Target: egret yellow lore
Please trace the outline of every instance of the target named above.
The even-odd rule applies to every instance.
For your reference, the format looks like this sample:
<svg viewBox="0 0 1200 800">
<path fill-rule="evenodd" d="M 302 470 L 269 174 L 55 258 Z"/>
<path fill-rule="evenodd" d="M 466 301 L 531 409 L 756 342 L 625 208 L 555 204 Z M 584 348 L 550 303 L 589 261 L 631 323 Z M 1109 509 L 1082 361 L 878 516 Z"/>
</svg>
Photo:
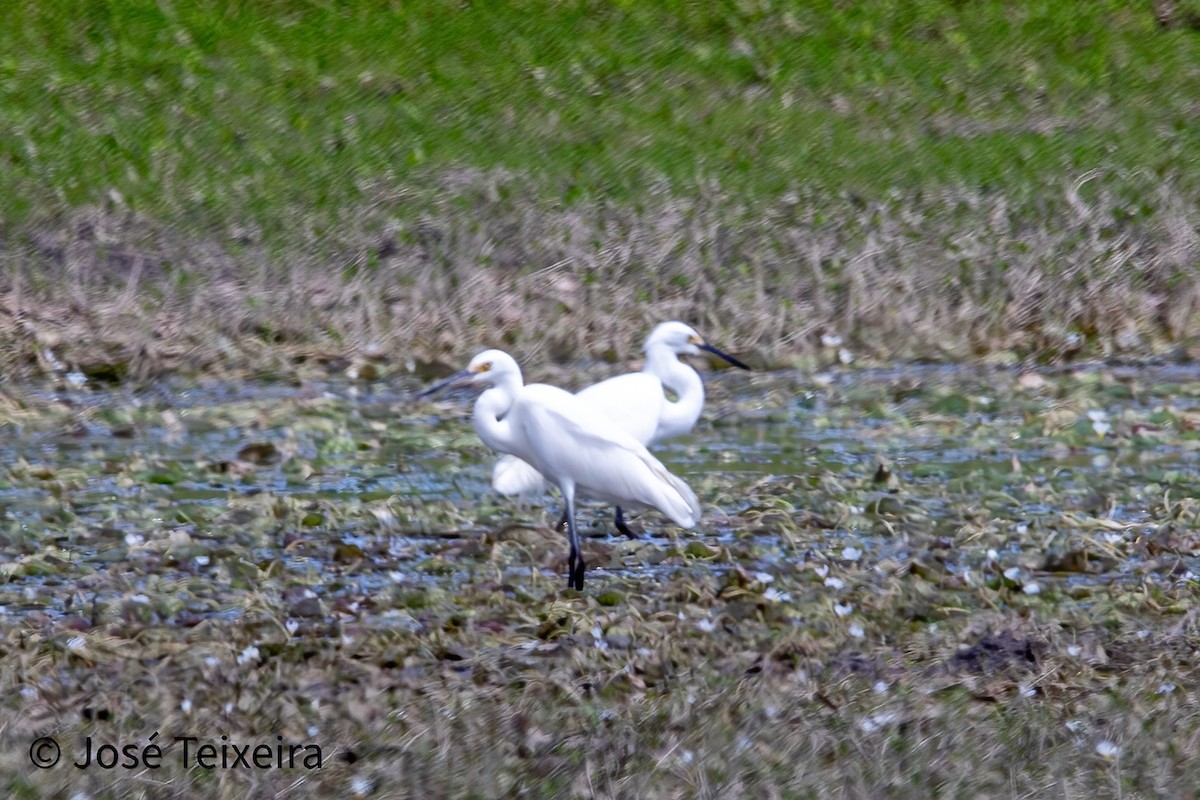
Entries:
<svg viewBox="0 0 1200 800">
<path fill-rule="evenodd" d="M 614 504 L 654 507 L 682 528 L 692 528 L 702 513 L 696 496 L 686 483 L 669 472 L 639 441 L 574 394 L 546 384 L 524 385 L 520 369 L 513 357 L 499 350 L 487 350 L 475 356 L 464 370 L 422 391 L 422 397 L 455 385 L 487 386 L 474 405 L 473 427 L 488 448 L 521 458 L 559 488 L 565 502 L 569 543 L 568 587 L 583 589 L 585 568 L 575 521 L 575 501 L 579 495 Z"/>
<path fill-rule="evenodd" d="M 678 358 L 685 355 L 699 356 L 702 351 L 714 354 L 736 367 L 749 370 L 747 365 L 709 344 L 691 327 L 681 321 L 668 321 L 657 325 L 644 343 L 645 363 L 641 372 L 627 373 L 599 382 L 580 391 L 576 395 L 645 445 L 689 433 L 699 419 L 705 400 L 704 383 L 695 369 Z M 545 491 L 545 480 L 536 468 L 514 455 L 506 455 L 499 459 L 493 471 L 492 486 L 503 495 L 535 495 Z M 625 523 L 621 506 L 617 504 L 614 522 L 617 529 L 631 539 L 635 536 Z M 667 399 L 666 389 L 677 397 L 674 401 Z"/>
</svg>

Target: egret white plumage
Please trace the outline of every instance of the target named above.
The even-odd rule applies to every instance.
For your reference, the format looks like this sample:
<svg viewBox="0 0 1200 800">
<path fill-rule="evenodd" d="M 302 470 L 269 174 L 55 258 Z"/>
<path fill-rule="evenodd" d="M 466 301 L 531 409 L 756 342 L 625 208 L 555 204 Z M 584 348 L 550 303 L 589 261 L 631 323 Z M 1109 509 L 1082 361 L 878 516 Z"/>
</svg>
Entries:
<svg viewBox="0 0 1200 800">
<path fill-rule="evenodd" d="M 657 325 L 645 342 L 646 361 L 642 371 L 620 375 L 600 382 L 579 391 L 576 395 L 645 445 L 687 433 L 694 427 L 701 413 L 705 398 L 703 382 L 696 370 L 678 359 L 682 355 L 700 355 L 702 351 L 714 354 L 736 367 L 749 370 L 747 365 L 709 344 L 691 327 L 680 321 L 669 321 Z M 504 495 L 531 495 L 545 491 L 545 480 L 534 466 L 514 455 L 506 455 L 499 459 L 493 470 L 492 487 Z M 617 504 L 614 521 L 617 530 L 631 538 L 635 537 L 624 521 L 622 508 Z M 675 394 L 676 400 L 668 400 L 665 389 Z"/>
<path fill-rule="evenodd" d="M 619 505 L 631 503 L 655 508 L 681 527 L 692 528 L 702 513 L 696 496 L 685 482 L 670 473 L 640 442 L 575 395 L 547 384 L 524 385 L 520 368 L 512 357 L 500 350 L 487 350 L 473 357 L 467 368 L 421 392 L 423 397 L 453 385 L 488 386 L 475 403 L 472 426 L 488 448 L 521 458 L 558 487 L 565 502 L 570 549 L 568 587 L 583 589 L 585 568 L 575 521 L 575 499 L 578 494 Z"/>
</svg>

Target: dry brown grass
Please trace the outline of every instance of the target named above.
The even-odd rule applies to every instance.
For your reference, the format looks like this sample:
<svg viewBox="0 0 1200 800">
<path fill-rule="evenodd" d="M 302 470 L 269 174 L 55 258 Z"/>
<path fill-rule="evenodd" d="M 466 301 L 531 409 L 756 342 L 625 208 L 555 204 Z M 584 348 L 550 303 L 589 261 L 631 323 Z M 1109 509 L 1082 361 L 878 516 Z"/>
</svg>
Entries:
<svg viewBox="0 0 1200 800">
<path fill-rule="evenodd" d="M 404 362 L 460 361 L 482 346 L 501 345 L 524 358 L 556 361 L 636 358 L 644 332 L 663 318 L 684 318 L 735 351 L 772 366 L 802 363 L 821 351 L 821 333 L 837 333 L 860 359 L 1000 359 L 1194 355 L 1197 317 L 1200 205 L 1167 183 L 1154 190 L 1154 209 L 1134 208 L 1092 175 L 1033 205 L 967 190 L 873 199 L 787 195 L 766 209 L 748 207 L 715 187 L 702 197 L 658 197 L 641 207 L 548 207 L 521 193 L 518 176 L 463 171 L 446 177 L 437 196 L 419 198 L 391 189 L 341 222 L 299 220 L 291 244 L 280 253 L 264 247 L 252 231 L 232 230 L 204 238 L 181 234 L 124 211 L 92 208 L 35 224 L 6 241 L 0 301 L 0 363 L 9 372 L 46 367 L 46 349 L 67 366 L 118 363 L 136 378 L 174 370 L 195 372 L 236 366 L 284 373 L 296 359 L 347 358 L 370 351 Z"/>
</svg>

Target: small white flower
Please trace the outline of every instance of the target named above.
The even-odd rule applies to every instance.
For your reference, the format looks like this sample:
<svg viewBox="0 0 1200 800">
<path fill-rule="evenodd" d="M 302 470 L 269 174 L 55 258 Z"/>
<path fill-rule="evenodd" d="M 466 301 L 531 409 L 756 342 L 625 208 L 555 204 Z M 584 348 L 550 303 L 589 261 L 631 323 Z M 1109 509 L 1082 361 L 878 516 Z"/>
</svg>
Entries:
<svg viewBox="0 0 1200 800">
<path fill-rule="evenodd" d="M 66 644 L 66 649 L 73 652 L 80 652 L 86 648 L 86 640 L 81 636 L 73 636 Z"/>
<path fill-rule="evenodd" d="M 67 384 L 73 389 L 81 389 L 87 384 L 87 377 L 81 372 L 77 371 L 73 371 L 68 373 L 64 376 Z"/>
<path fill-rule="evenodd" d="M 1110 423 L 1102 421 L 1094 421 L 1092 424 L 1092 428 L 1097 435 L 1103 437 L 1113 430 Z"/>
<path fill-rule="evenodd" d="M 1089 420 L 1093 422 L 1098 422 L 1106 420 L 1108 416 L 1106 411 L 1099 409 L 1090 409 L 1086 414 Z"/>
<path fill-rule="evenodd" d="M 204 660 L 205 665 L 211 668 L 217 667 L 220 663 L 220 659 L 215 656 L 207 656 Z"/>
<path fill-rule="evenodd" d="M 369 778 L 359 775 L 351 778 L 351 791 L 354 796 L 359 797 L 363 797 L 373 793 L 374 787 L 372 782 Z"/>
<path fill-rule="evenodd" d="M 299 627 L 299 621 L 290 618 L 285 621 L 284 626 L 289 636 L 295 634 Z"/>
<path fill-rule="evenodd" d="M 184 698 L 180 704 L 180 708 L 182 712 L 186 714 L 190 714 L 193 706 L 192 700 L 189 698 Z"/>
<path fill-rule="evenodd" d="M 828 565 L 822 565 L 814 568 L 814 573 L 820 578 L 824 578 L 828 575 L 829 571 Z"/>
<path fill-rule="evenodd" d="M 1065 725 L 1070 732 L 1079 732 L 1085 729 L 1085 723 L 1081 720 L 1069 720 Z"/>
<path fill-rule="evenodd" d="M 994 549 L 989 549 L 986 554 L 986 558 L 989 563 L 998 560 L 998 552 Z"/>
<path fill-rule="evenodd" d="M 693 751 L 689 750 L 682 751 L 680 759 L 683 764 L 688 765 L 692 763 L 694 759 L 694 755 Z"/>
<path fill-rule="evenodd" d="M 893 712 L 882 712 L 863 719 L 860 723 L 860 728 L 867 733 L 871 733 L 879 729 L 896 721 L 899 716 Z"/>
<path fill-rule="evenodd" d="M 1081 654 L 1082 650 L 1081 646 L 1075 645 L 1069 645 L 1067 648 L 1067 652 L 1069 656 L 1073 657 L 1077 657 Z"/>
<path fill-rule="evenodd" d="M 258 660 L 260 656 L 260 651 L 255 645 L 249 645 L 237 656 L 236 663 L 240 665 L 244 665 L 252 661 Z"/>
<path fill-rule="evenodd" d="M 773 587 L 769 587 L 763 594 L 764 599 L 770 602 L 791 602 L 791 594 L 785 591 L 782 592 Z"/>
<path fill-rule="evenodd" d="M 210 561 L 210 557 L 207 555 L 197 555 L 194 560 L 197 567 L 204 567 L 209 565 Z"/>
<path fill-rule="evenodd" d="M 320 730 L 316 725 L 312 725 L 307 728 L 307 733 L 310 739 L 315 739 L 320 735 Z"/>
<path fill-rule="evenodd" d="M 62 363 L 48 347 L 43 349 L 43 357 L 53 370 L 60 372 L 66 368 Z"/>
<path fill-rule="evenodd" d="M 1027 684 L 1019 684 L 1018 691 L 1022 697 L 1029 698 L 1036 696 L 1037 692 L 1036 688 Z"/>
<path fill-rule="evenodd" d="M 1039 584 L 1031 581 L 1023 586 L 1023 592 L 1028 595 L 1035 595 L 1040 594 L 1041 588 Z"/>
<path fill-rule="evenodd" d="M 850 624 L 848 631 L 853 638 L 861 639 L 865 637 L 865 632 L 862 626 L 858 622 Z"/>
<path fill-rule="evenodd" d="M 709 633 L 715 630 L 716 624 L 710 619 L 707 618 L 697 621 L 697 628 L 702 632 Z"/>
<path fill-rule="evenodd" d="M 754 579 L 759 582 L 765 584 L 770 584 L 775 580 L 774 576 L 768 573 L 759 571 L 753 574 Z"/>
<path fill-rule="evenodd" d="M 842 579 L 831 576 L 825 579 L 824 584 L 827 587 L 839 590 L 844 587 L 844 582 Z"/>
<path fill-rule="evenodd" d="M 848 546 L 842 549 L 841 555 L 843 559 L 853 562 L 857 561 L 862 557 L 862 552 L 859 548 Z"/>
<path fill-rule="evenodd" d="M 1109 740 L 1103 740 L 1098 742 L 1095 749 L 1097 754 L 1106 759 L 1114 759 L 1120 756 L 1121 752 L 1121 747 L 1115 743 Z"/>
<path fill-rule="evenodd" d="M 844 604 L 836 603 L 834 607 L 835 614 L 840 617 L 848 616 L 853 610 L 853 604 Z"/>
<path fill-rule="evenodd" d="M 1023 522 L 1017 524 L 1015 528 L 1015 532 L 1020 535 L 1025 535 L 1028 531 L 1028 525 Z M 989 555 L 995 552 L 994 550 L 990 550 Z"/>
<path fill-rule="evenodd" d="M 1019 567 L 1014 566 L 1005 570 L 1003 573 L 1004 578 L 1011 581 L 1015 581 L 1020 577 L 1021 571 Z"/>
<path fill-rule="evenodd" d="M 841 336 L 835 333 L 823 333 L 820 338 L 821 344 L 827 347 L 839 347 L 843 344 L 843 340 Z"/>
<path fill-rule="evenodd" d="M 1142 629 L 1137 632 L 1136 635 L 1139 639 L 1146 639 L 1151 635 L 1149 630 Z"/>
<path fill-rule="evenodd" d="M 150 598 L 144 594 L 141 593 L 130 596 L 130 601 L 136 604 L 144 605 L 148 605 L 150 602 Z"/>
<path fill-rule="evenodd" d="M 1166 682 L 1160 684 L 1156 691 L 1156 694 L 1163 695 L 1173 693 L 1177 688 L 1174 683 Z"/>
<path fill-rule="evenodd" d="M 134 532 L 128 532 L 124 538 L 125 544 L 130 547 L 137 547 L 142 545 L 146 542 L 144 538 L 141 534 Z"/>
<path fill-rule="evenodd" d="M 385 527 L 391 527 L 395 525 L 397 521 L 396 516 L 392 510 L 385 506 L 374 506 L 371 511 L 376 520 Z"/>
<path fill-rule="evenodd" d="M 882 680 L 878 680 L 873 686 L 873 691 L 878 694 L 886 693 L 890 687 L 889 688 L 889 684 Z"/>
</svg>

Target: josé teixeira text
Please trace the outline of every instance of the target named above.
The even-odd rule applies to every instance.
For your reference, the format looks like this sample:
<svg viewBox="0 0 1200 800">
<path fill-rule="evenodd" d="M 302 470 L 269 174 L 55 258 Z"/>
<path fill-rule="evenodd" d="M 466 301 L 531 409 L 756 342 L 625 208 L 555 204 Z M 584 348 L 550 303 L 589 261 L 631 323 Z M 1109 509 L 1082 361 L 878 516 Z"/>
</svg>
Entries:
<svg viewBox="0 0 1200 800">
<path fill-rule="evenodd" d="M 160 733 L 154 732 L 145 743 L 102 743 L 94 741 L 91 736 L 85 737 L 82 755 L 71 764 L 78 769 L 158 769 L 171 760 L 176 760 L 183 768 L 272 770 L 277 769 L 322 769 L 324 753 L 319 745 L 312 743 L 287 743 L 282 736 L 275 736 L 276 742 L 239 743 L 231 741 L 227 735 L 220 736 L 219 741 L 201 742 L 197 736 L 176 736 L 165 746 L 158 741 Z M 47 769 L 59 763 L 60 750 L 56 740 L 42 736 L 30 746 L 30 759 L 36 767 Z"/>
</svg>

